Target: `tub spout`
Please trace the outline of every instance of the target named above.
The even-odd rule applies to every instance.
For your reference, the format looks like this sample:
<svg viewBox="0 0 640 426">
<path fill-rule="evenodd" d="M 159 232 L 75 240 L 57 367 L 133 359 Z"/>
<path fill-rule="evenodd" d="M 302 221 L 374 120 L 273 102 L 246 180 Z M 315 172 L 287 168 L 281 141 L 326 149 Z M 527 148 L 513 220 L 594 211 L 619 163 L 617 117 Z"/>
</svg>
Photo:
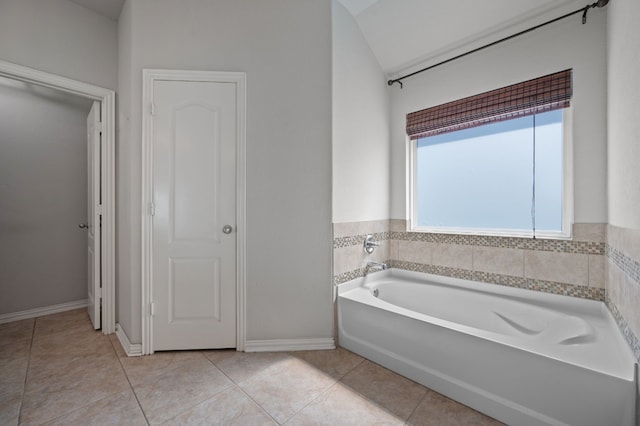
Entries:
<svg viewBox="0 0 640 426">
<path fill-rule="evenodd" d="M 367 269 L 370 268 L 378 268 L 382 270 L 386 270 L 388 267 L 389 266 L 385 263 L 373 261 L 368 261 L 367 264 Z"/>
</svg>

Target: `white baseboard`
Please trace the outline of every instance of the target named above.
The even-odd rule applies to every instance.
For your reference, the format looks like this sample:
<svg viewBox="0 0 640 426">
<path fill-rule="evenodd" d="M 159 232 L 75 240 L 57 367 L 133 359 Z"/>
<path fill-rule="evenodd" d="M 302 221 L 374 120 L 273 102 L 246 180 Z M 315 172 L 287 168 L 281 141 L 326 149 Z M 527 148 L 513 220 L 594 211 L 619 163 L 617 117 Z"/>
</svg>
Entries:
<svg viewBox="0 0 640 426">
<path fill-rule="evenodd" d="M 272 352 L 291 351 L 314 350 L 328 350 L 335 349 L 335 340 L 332 338 L 315 338 L 313 339 L 286 339 L 264 340 L 247 340 L 245 343 L 245 352 Z"/>
<path fill-rule="evenodd" d="M 0 324 L 27 319 L 53 314 L 86 307 L 88 303 L 87 299 L 86 299 L 49 306 L 31 309 L 13 313 L 1 314 L 0 317 Z"/>
<path fill-rule="evenodd" d="M 116 335 L 122 347 L 125 352 L 129 357 L 140 356 L 142 355 L 142 344 L 132 344 L 129 339 L 125 332 L 119 324 L 116 324 Z"/>
</svg>

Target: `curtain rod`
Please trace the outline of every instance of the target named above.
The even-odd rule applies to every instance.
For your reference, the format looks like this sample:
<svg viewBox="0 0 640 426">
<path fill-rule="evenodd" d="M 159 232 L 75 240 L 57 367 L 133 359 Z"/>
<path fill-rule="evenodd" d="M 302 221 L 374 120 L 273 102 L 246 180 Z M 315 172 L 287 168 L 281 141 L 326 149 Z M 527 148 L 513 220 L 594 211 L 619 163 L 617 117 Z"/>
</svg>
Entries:
<svg viewBox="0 0 640 426">
<path fill-rule="evenodd" d="M 583 12 L 582 19 L 582 24 L 586 24 L 588 10 L 592 8 L 602 8 L 608 4 L 609 0 L 599 0 L 584 7 L 532 27 L 514 34 L 461 54 L 451 58 L 395 79 L 391 79 L 387 81 L 388 86 L 391 86 L 397 82 L 402 90 L 403 86 L 402 80 L 458 59 L 511 39 L 532 31 L 547 25 L 563 19 L 581 12 Z"/>
</svg>

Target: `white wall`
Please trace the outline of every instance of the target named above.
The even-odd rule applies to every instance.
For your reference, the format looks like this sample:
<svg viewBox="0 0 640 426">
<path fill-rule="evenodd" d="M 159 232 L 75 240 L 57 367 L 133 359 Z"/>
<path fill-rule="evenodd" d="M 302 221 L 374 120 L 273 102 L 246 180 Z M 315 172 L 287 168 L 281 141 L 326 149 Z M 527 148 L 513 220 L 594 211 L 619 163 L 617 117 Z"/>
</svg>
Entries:
<svg viewBox="0 0 640 426">
<path fill-rule="evenodd" d="M 611 225 L 640 230 L 640 84 L 638 80 L 640 73 L 640 28 L 637 19 L 640 15 L 640 3 L 636 0 L 617 0 L 609 5 L 608 48 L 608 114 L 609 126 L 608 130 L 609 192 L 609 221 Z"/>
<path fill-rule="evenodd" d="M 117 85 L 117 23 L 67 0 L 1 0 L 0 5 L 0 59 L 114 90 Z"/>
<path fill-rule="evenodd" d="M 404 81 L 404 90 L 395 85 L 392 91 L 391 164 L 391 218 L 401 219 L 406 217 L 406 135 L 404 127 L 407 113 L 527 80 L 569 68 L 573 68 L 574 95 L 573 99 L 574 193 L 575 222 L 592 223 L 607 222 L 606 199 L 606 12 L 600 9 L 590 11 L 587 25 L 582 25 L 577 15 L 493 47 L 415 76 Z"/>
<path fill-rule="evenodd" d="M 385 76 L 351 14 L 338 1 L 332 0 L 333 15 L 333 110 L 332 114 L 333 136 L 333 219 L 335 223 L 389 219 L 389 99 Z"/>
<path fill-rule="evenodd" d="M 87 221 L 87 174 L 86 119 L 91 102 L 84 99 L 76 99 L 50 89 L 0 78 L 0 295 L 0 315 L 87 299 L 87 264 L 86 231 L 78 228 L 78 224 Z"/>
<path fill-rule="evenodd" d="M 121 190 L 118 195 L 120 236 L 119 263 L 119 299 L 132 298 L 131 317 L 122 312 L 123 304 L 119 305 L 119 321 L 133 342 L 140 342 L 140 305 L 136 306 L 140 292 L 140 164 L 142 68 L 192 69 L 247 72 L 247 339 L 332 338 L 331 264 L 331 3 L 327 1 L 272 0 L 255 1 L 127 0 L 119 28 L 121 43 L 131 43 L 130 50 L 121 51 L 119 68 L 120 118 L 119 159 L 125 170 L 118 188 L 128 187 L 129 194 Z M 122 229 L 128 229 L 128 241 L 122 241 Z"/>
</svg>

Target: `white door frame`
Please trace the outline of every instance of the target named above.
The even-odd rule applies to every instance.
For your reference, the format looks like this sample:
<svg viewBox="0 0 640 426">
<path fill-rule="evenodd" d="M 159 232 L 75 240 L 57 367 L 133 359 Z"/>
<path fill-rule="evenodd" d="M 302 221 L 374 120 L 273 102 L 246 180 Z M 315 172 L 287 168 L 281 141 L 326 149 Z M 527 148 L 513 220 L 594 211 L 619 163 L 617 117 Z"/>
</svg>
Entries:
<svg viewBox="0 0 640 426">
<path fill-rule="evenodd" d="M 236 236 L 237 240 L 236 259 L 236 351 L 244 351 L 246 331 L 245 325 L 246 287 L 245 256 L 246 250 L 246 189 L 245 170 L 246 148 L 246 72 L 222 72 L 154 69 L 143 69 L 142 173 L 142 254 L 141 300 L 142 306 L 142 355 L 154 353 L 153 348 L 151 310 L 151 298 L 153 285 L 152 264 L 153 255 L 152 248 L 153 226 L 151 211 L 153 196 L 153 125 L 152 112 L 153 89 L 155 81 L 223 82 L 236 84 L 237 118 L 236 171 Z"/>
<path fill-rule="evenodd" d="M 102 333 L 106 335 L 115 332 L 115 91 L 70 79 L 50 73 L 23 66 L 0 60 L 0 75 L 8 78 L 51 88 L 92 100 L 101 102 L 102 141 L 101 156 L 102 225 L 102 248 L 101 255 L 102 271 L 101 275 L 102 283 Z"/>
</svg>

